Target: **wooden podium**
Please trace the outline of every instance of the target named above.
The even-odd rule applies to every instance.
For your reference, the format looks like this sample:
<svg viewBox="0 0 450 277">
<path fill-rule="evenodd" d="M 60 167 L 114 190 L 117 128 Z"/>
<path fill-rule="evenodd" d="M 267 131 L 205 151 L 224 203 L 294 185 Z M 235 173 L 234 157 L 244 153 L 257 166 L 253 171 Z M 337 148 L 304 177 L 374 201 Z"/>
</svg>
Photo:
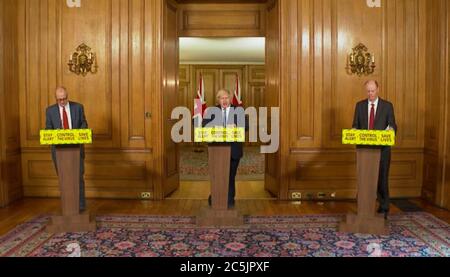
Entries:
<svg viewBox="0 0 450 277">
<path fill-rule="evenodd" d="M 77 137 L 78 133 L 82 135 L 91 130 L 45 130 L 41 131 L 41 144 L 46 145 L 55 145 L 56 162 L 61 198 L 62 215 L 58 216 L 52 216 L 49 224 L 46 229 L 47 232 L 54 233 L 78 232 L 96 231 L 96 223 L 88 212 L 79 213 L 80 195 L 80 151 L 82 139 L 80 140 L 72 139 Z M 47 134 L 47 142 L 42 139 Z M 73 141 L 78 144 L 66 144 Z"/>
<path fill-rule="evenodd" d="M 197 218 L 197 226 L 238 226 L 243 225 L 244 221 L 242 216 L 234 209 L 228 209 L 229 176 L 230 172 L 231 148 L 230 144 L 224 143 L 214 143 L 208 145 L 209 165 L 209 170 L 211 185 L 211 206 L 201 211 Z"/>
<path fill-rule="evenodd" d="M 356 150 L 357 158 L 357 183 L 358 187 L 357 200 L 357 214 L 348 214 L 345 221 L 340 224 L 339 229 L 340 232 L 362 233 L 378 235 L 387 235 L 389 231 L 387 224 L 383 217 L 376 214 L 376 201 L 381 151 L 382 150 L 374 148 L 360 148 Z"/>
</svg>

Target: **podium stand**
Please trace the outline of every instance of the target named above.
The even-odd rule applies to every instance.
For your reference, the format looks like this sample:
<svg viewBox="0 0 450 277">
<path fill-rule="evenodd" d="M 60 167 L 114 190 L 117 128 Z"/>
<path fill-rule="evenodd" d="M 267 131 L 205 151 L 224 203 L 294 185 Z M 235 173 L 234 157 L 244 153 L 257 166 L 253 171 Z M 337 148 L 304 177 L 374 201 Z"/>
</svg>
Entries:
<svg viewBox="0 0 450 277">
<path fill-rule="evenodd" d="M 230 144 L 224 143 L 215 143 L 213 144 L 209 144 L 208 148 L 209 162 L 209 170 L 211 185 L 211 198 L 212 206 L 202 210 L 197 219 L 197 225 L 202 226 L 238 226 L 243 225 L 243 217 L 234 209 L 228 209 L 229 176 L 230 172 L 231 148 Z"/>
<path fill-rule="evenodd" d="M 389 232 L 386 222 L 383 217 L 376 214 L 376 200 L 381 150 L 372 148 L 360 148 L 356 150 L 357 158 L 357 183 L 358 187 L 357 200 L 357 214 L 348 214 L 345 221 L 340 224 L 339 229 L 340 232 L 362 233 L 378 235 L 387 235 Z"/>
<path fill-rule="evenodd" d="M 41 132 L 41 144 L 46 145 L 55 145 L 57 173 L 58 173 L 61 201 L 62 215 L 58 216 L 52 216 L 49 224 L 46 229 L 47 232 L 54 233 L 78 232 L 96 231 L 96 223 L 91 217 L 89 212 L 80 213 L 79 209 L 80 195 L 80 144 L 83 140 L 72 140 L 66 139 L 63 144 L 57 138 L 65 137 L 74 138 L 79 133 L 83 135 L 91 130 L 46 130 Z M 78 144 L 67 145 L 68 142 L 75 142 Z M 47 140 L 43 142 L 45 135 Z"/>
</svg>

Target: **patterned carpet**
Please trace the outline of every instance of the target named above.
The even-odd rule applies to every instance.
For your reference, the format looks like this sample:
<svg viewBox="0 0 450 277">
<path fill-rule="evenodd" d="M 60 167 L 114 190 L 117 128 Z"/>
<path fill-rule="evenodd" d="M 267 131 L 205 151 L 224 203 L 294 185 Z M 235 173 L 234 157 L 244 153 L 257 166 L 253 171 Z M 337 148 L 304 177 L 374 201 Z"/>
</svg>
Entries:
<svg viewBox="0 0 450 277">
<path fill-rule="evenodd" d="M 199 148 L 205 151 L 199 153 L 194 151 L 194 147 L 182 147 L 180 150 L 180 179 L 186 181 L 209 180 L 208 165 L 208 154 L 206 146 Z M 238 171 L 236 180 L 264 180 L 264 175 L 265 159 L 264 154 L 260 154 L 260 147 L 244 147 L 244 156 L 241 160 Z"/>
<path fill-rule="evenodd" d="M 0 256 L 24 256 L 41 257 L 68 256 L 74 251 L 76 256 L 90 257 L 95 256 L 118 256 L 122 257 L 133 256 L 180 256 L 184 257 L 199 256 L 243 257 L 302 256 L 438 256 L 450 257 L 450 226 L 427 213 L 404 213 L 390 216 L 391 235 L 385 236 L 337 233 L 336 228 L 343 215 L 251 217 L 245 217 L 246 225 L 240 228 L 226 228 L 222 229 L 206 228 L 196 228 L 193 217 L 121 216 L 101 216 L 97 217 L 99 227 L 97 232 L 85 233 L 71 233 L 52 235 L 45 232 L 44 228 L 47 218 L 42 216 L 17 227 L 8 234 L 0 238 Z"/>
</svg>

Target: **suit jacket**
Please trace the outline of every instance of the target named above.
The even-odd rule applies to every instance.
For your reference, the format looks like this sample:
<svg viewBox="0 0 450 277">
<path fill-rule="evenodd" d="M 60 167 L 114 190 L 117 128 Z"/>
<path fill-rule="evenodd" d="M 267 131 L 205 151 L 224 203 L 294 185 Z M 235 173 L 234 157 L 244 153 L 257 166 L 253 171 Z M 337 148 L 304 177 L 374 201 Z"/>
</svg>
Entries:
<svg viewBox="0 0 450 277">
<path fill-rule="evenodd" d="M 88 124 L 85 117 L 84 110 L 83 106 L 81 104 L 74 102 L 69 102 L 70 108 L 70 112 L 72 125 L 72 129 L 88 129 Z M 59 105 L 55 104 L 47 108 L 46 113 L 46 130 L 59 129 L 63 129 L 60 113 Z M 55 146 L 52 146 L 52 158 L 54 162 L 56 168 L 56 159 Z M 84 154 L 85 156 L 84 149 L 84 144 L 81 147 L 81 153 L 80 153 L 82 161 L 81 162 L 83 165 Z"/>
<path fill-rule="evenodd" d="M 385 130 L 389 126 L 397 132 L 397 126 L 395 120 L 394 109 L 392 103 L 379 98 L 378 105 L 375 117 L 374 128 L 376 130 Z M 369 122 L 368 109 L 368 99 L 358 102 L 356 105 L 353 123 L 353 129 L 361 129 L 365 130 L 369 129 L 368 122 Z"/>
<path fill-rule="evenodd" d="M 243 157 L 243 143 L 239 142 L 233 142 L 231 143 L 226 143 L 231 145 L 231 158 L 235 160 L 237 160 Z M 249 129 L 248 119 L 249 118 L 245 117 L 245 126 L 239 126 L 238 117 L 236 113 L 233 118 L 227 118 L 227 119 L 228 124 L 234 124 L 238 127 L 244 127 L 247 132 Z M 203 123 L 202 125 L 204 126 L 211 122 L 215 120 L 215 116 L 216 115 L 212 114 L 210 119 L 203 119 Z M 238 108 L 238 107 L 231 105 L 231 108 Z M 221 107 L 219 106 L 215 106 L 220 109 Z M 224 120 L 220 120 L 221 123 Z"/>
<path fill-rule="evenodd" d="M 88 129 L 88 124 L 85 117 L 84 110 L 83 106 L 81 104 L 74 102 L 69 102 L 72 127 L 74 129 Z M 63 129 L 62 125 L 60 112 L 59 105 L 55 104 L 47 108 L 46 113 L 46 130 L 57 129 Z"/>
<path fill-rule="evenodd" d="M 374 128 L 376 130 L 386 130 L 389 125 L 397 133 L 397 126 L 395 120 L 394 109 L 392 103 L 389 102 L 380 98 L 379 99 L 377 109 L 375 117 Z M 366 99 L 357 103 L 356 105 L 353 123 L 353 128 L 365 130 L 369 129 L 368 100 Z M 384 147 L 362 146 L 357 146 L 357 148 L 377 148 L 384 149 L 390 153 L 390 147 Z"/>
</svg>

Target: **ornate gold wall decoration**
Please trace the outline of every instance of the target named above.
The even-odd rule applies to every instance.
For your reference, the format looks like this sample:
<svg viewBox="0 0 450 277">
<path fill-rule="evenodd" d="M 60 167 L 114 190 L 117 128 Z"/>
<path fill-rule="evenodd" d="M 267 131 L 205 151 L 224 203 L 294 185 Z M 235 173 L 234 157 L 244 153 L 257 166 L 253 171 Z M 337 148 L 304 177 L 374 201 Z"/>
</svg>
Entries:
<svg viewBox="0 0 450 277">
<path fill-rule="evenodd" d="M 373 74 L 376 66 L 375 63 L 375 59 L 374 55 L 368 52 L 368 48 L 364 44 L 360 43 L 356 47 L 352 49 L 353 51 L 348 57 L 346 69 L 349 75 L 357 74 L 358 76 L 367 75 Z"/>
<path fill-rule="evenodd" d="M 98 69 L 96 54 L 91 52 L 91 48 L 87 46 L 87 45 L 83 43 L 77 47 L 76 51 L 70 57 L 69 63 L 68 63 L 70 71 L 78 75 L 86 76 L 89 72 L 93 74 L 97 73 Z"/>
</svg>

